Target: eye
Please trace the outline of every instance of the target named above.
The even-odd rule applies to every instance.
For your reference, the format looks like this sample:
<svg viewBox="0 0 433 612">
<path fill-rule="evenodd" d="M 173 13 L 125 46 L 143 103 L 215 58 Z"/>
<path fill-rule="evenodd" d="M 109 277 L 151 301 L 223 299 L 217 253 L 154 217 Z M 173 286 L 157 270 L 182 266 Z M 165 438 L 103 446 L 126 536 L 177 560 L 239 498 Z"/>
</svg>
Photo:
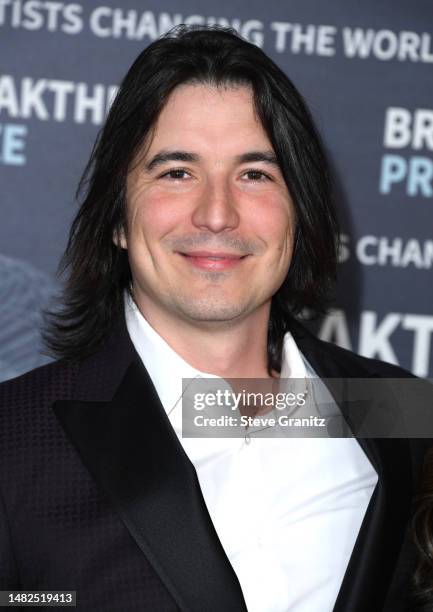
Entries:
<svg viewBox="0 0 433 612">
<path fill-rule="evenodd" d="M 270 176 L 264 172 L 259 170 L 246 170 L 248 171 L 244 172 L 242 176 L 246 176 L 248 181 L 249 180 L 257 182 L 263 182 L 268 180 L 272 180 Z"/>
<path fill-rule="evenodd" d="M 165 173 L 160 176 L 159 178 L 164 178 L 170 180 L 183 180 L 191 176 L 189 174 L 186 170 L 180 169 L 172 169 Z"/>
</svg>

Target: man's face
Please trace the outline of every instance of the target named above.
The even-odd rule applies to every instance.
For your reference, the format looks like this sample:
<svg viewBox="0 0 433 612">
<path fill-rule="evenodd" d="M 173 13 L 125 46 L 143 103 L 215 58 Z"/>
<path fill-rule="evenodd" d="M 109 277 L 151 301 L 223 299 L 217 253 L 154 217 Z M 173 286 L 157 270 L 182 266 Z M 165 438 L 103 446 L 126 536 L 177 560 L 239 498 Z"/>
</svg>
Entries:
<svg viewBox="0 0 433 612">
<path fill-rule="evenodd" d="M 254 111 L 251 90 L 246 87 L 217 88 L 207 85 L 181 85 L 173 91 L 159 117 L 151 141 L 136 159 L 127 178 L 127 231 L 121 240 L 121 247 L 127 248 L 133 280 L 134 296 L 143 313 L 170 315 L 197 325 L 220 322 L 233 323 L 270 306 L 271 297 L 281 285 L 286 275 L 292 254 L 295 219 L 294 207 L 268 138 Z"/>
</svg>

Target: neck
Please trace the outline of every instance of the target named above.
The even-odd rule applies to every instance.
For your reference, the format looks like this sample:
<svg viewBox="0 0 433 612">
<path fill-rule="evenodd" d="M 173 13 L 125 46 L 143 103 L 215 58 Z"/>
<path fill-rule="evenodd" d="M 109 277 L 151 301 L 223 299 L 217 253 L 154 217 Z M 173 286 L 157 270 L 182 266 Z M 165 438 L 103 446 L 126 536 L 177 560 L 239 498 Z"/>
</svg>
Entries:
<svg viewBox="0 0 433 612">
<path fill-rule="evenodd" d="M 266 304 L 240 321 L 222 322 L 189 321 L 173 316 L 169 313 L 142 303 L 139 298 L 135 300 L 141 313 L 149 323 L 177 354 L 193 367 L 201 371 L 227 378 L 268 378 L 267 363 L 267 341 L 270 304 Z"/>
</svg>

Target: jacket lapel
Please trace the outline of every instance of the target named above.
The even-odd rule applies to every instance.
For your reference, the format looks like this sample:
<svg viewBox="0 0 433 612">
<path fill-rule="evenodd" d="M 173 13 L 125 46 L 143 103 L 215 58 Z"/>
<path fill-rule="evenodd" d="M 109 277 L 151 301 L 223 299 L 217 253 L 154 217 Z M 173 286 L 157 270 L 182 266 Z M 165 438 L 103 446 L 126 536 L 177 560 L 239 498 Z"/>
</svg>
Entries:
<svg viewBox="0 0 433 612">
<path fill-rule="evenodd" d="M 184 452 L 170 424 L 150 379 L 132 345 L 121 333 L 116 341 L 111 341 L 112 347 L 102 352 L 104 360 L 97 356 L 84 363 L 76 396 L 91 394 L 94 401 L 79 399 L 55 402 L 54 410 L 64 429 L 98 484 L 108 495 L 126 527 L 158 574 L 181 610 L 191 612 L 247 611 L 238 580 L 222 548 L 205 505 L 194 468 Z M 110 380 L 102 372 L 105 364 L 110 361 L 110 354 L 118 368 Z M 115 391 L 111 399 L 96 401 L 96 396 L 109 396 L 114 387 Z"/>
<path fill-rule="evenodd" d="M 349 562 L 334 608 L 334 612 L 363 612 L 367 610 L 382 610 L 389 589 L 406 532 L 410 515 L 413 486 L 412 480 L 409 441 L 404 439 L 358 438 L 359 444 L 378 473 L 378 482 L 368 507 Z M 374 373 L 360 370 L 359 366 L 353 367 L 333 351 L 331 346 L 322 344 L 302 326 L 293 321 L 291 330 L 299 347 L 320 378 L 323 378 L 332 394 L 333 390 L 333 379 L 342 378 L 371 377 Z M 346 405 L 339 403 L 342 413 L 346 416 Z"/>
</svg>

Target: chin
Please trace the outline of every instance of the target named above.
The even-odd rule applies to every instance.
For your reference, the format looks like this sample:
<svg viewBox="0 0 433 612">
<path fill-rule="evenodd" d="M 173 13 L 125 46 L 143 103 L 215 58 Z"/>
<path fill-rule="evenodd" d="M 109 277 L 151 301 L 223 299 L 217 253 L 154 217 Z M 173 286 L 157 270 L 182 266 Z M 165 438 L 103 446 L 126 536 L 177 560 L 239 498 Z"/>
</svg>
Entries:
<svg viewBox="0 0 433 612">
<path fill-rule="evenodd" d="M 243 317 L 251 311 L 246 305 L 236 304 L 225 301 L 218 302 L 218 300 L 201 299 L 203 300 L 190 300 L 178 302 L 176 310 L 184 315 L 184 317 L 192 321 L 215 322 L 232 321 Z"/>
</svg>

